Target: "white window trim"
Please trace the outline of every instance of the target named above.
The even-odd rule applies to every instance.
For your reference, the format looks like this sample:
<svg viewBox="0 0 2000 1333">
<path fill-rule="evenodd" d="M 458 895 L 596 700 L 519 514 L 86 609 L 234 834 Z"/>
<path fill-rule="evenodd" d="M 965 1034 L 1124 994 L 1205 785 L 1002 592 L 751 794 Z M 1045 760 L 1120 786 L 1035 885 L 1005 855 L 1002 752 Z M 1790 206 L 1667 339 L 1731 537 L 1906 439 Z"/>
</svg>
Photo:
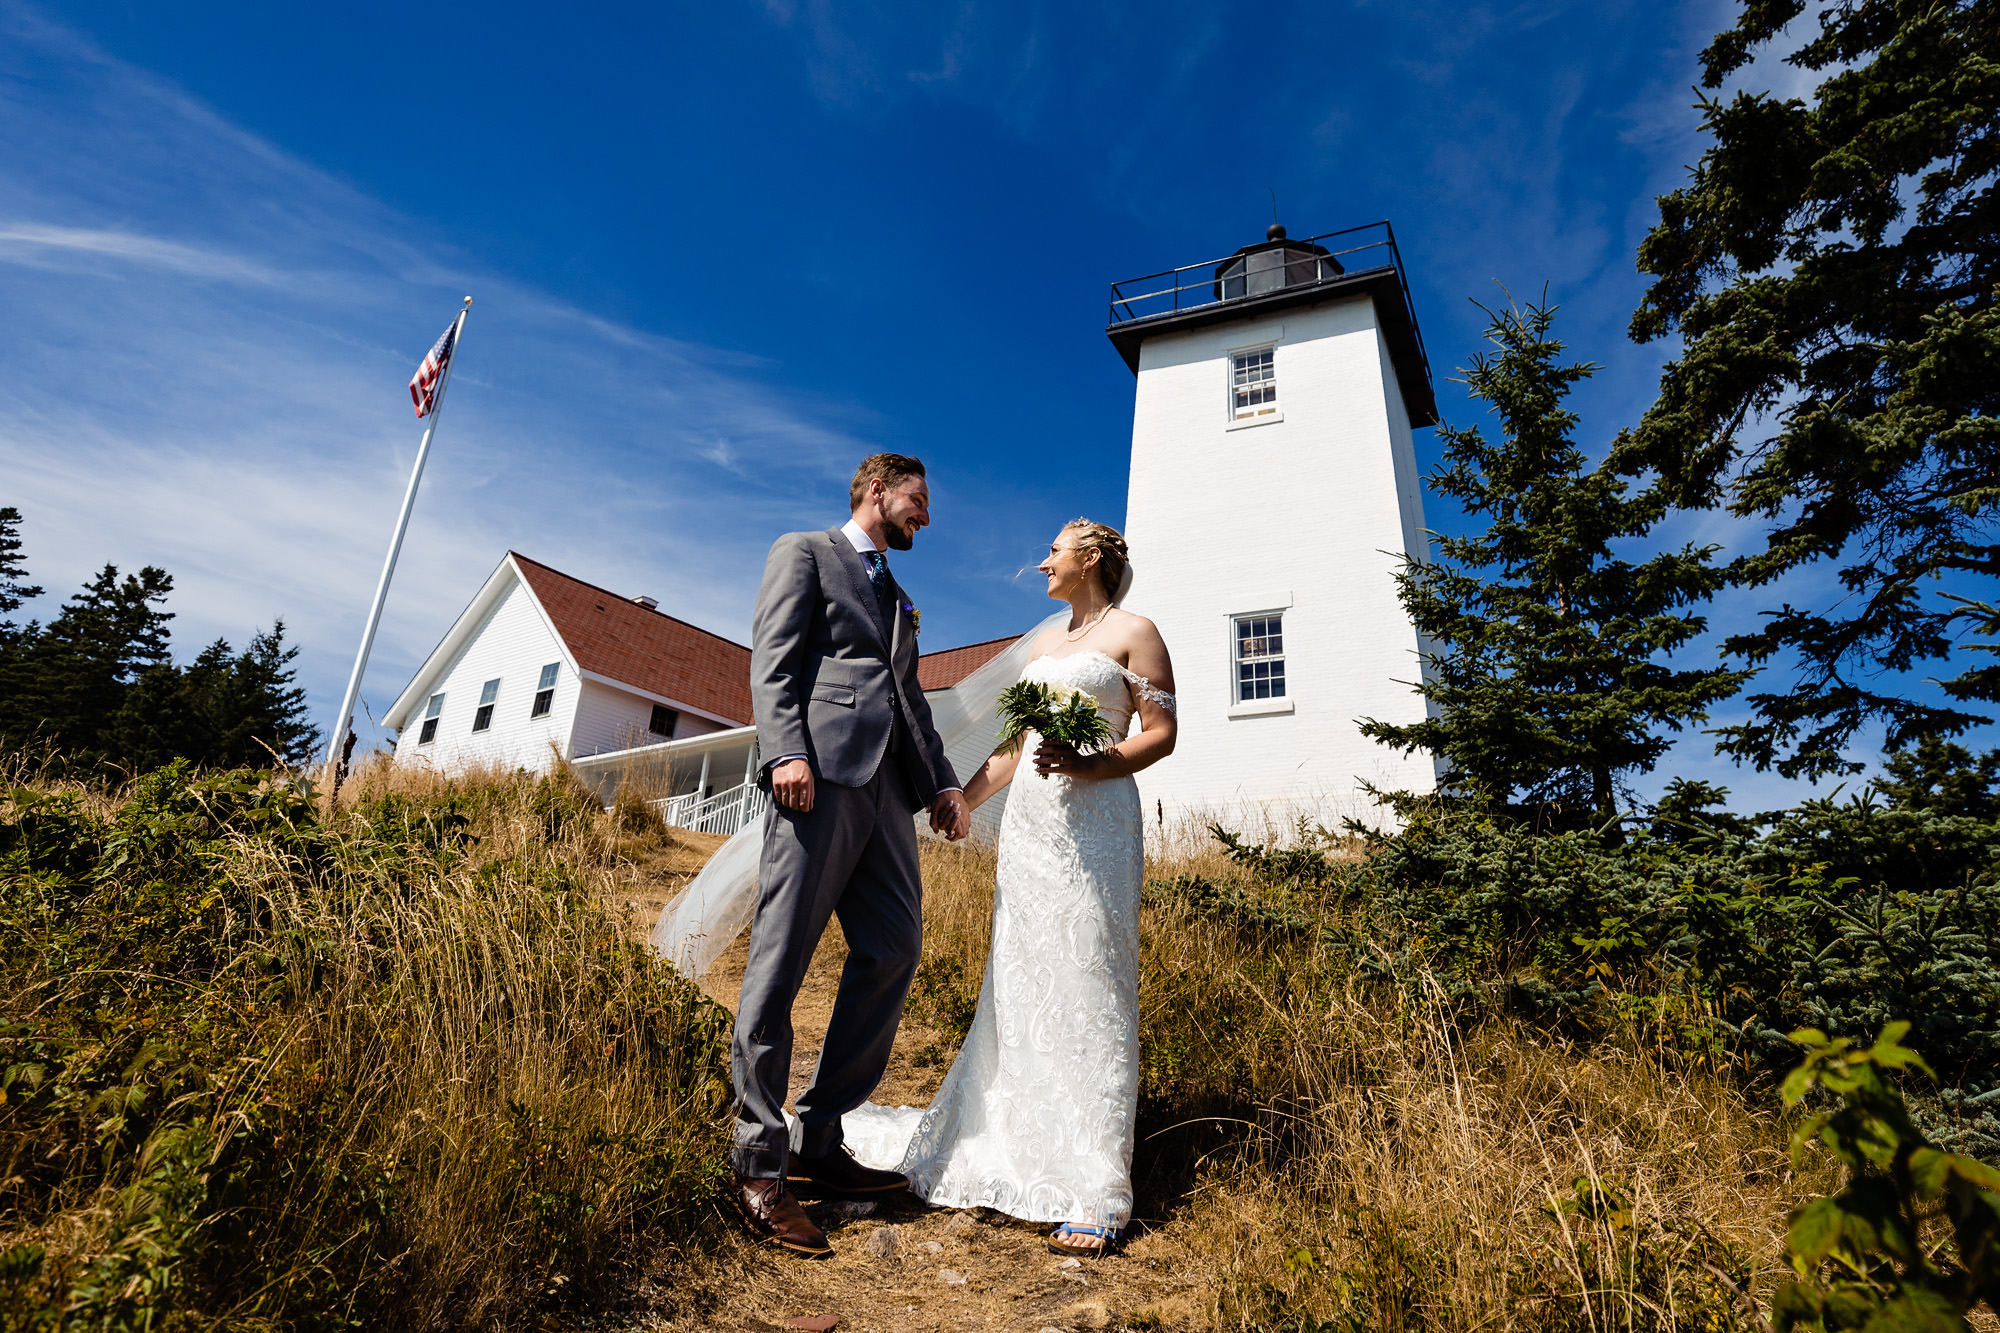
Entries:
<svg viewBox="0 0 2000 1333">
<path fill-rule="evenodd" d="M 531 710 L 528 721 L 534 722 L 554 716 L 554 697 L 561 684 L 561 663 L 557 662 L 544 665 L 537 674 L 536 687 L 531 696 Z M 550 706 L 545 710 L 537 711 L 537 706 L 546 695 Z M 550 677 L 548 685 L 541 684 L 544 676 Z"/>
<path fill-rule="evenodd" d="M 1263 336 L 1254 342 L 1225 349 L 1224 358 L 1225 417 L 1226 431 L 1281 422 L 1283 418 L 1282 408 L 1257 415 L 1240 418 L 1236 417 L 1234 375 L 1236 359 L 1240 356 L 1266 351 L 1272 351 L 1273 380 L 1276 384 L 1276 365 L 1275 350 L 1283 335 L 1283 328 L 1281 324 L 1274 329 L 1266 329 Z"/>
<path fill-rule="evenodd" d="M 427 697 L 424 712 L 418 719 L 418 745 L 435 744 L 441 729 L 443 706 L 447 691 L 437 691 Z M 430 712 L 430 700 L 438 700 L 438 711 L 435 715 Z M 434 722 L 440 725 L 430 727 L 431 735 L 427 737 L 423 735 L 426 725 Z"/>
<path fill-rule="evenodd" d="M 1295 597 L 1291 590 L 1271 593 L 1254 601 L 1248 609 L 1233 611 L 1223 617 L 1226 656 L 1229 666 L 1229 693 L 1232 699 L 1225 714 L 1229 719 L 1295 713 L 1295 697 L 1292 693 L 1292 680 L 1287 672 L 1287 694 L 1284 698 L 1236 701 L 1236 624 L 1241 619 L 1263 615 L 1283 615 L 1294 606 Z M 1289 665 L 1290 655 L 1288 650 L 1284 659 Z"/>
<path fill-rule="evenodd" d="M 495 719 L 497 715 L 503 677 L 482 682 L 480 698 L 474 709 L 472 730 L 467 734 L 483 734 L 493 729 Z M 485 700 L 486 692 L 489 685 L 492 690 L 493 698 L 490 703 Z M 480 725 L 480 717 L 482 710 L 485 714 L 485 725 Z"/>
</svg>

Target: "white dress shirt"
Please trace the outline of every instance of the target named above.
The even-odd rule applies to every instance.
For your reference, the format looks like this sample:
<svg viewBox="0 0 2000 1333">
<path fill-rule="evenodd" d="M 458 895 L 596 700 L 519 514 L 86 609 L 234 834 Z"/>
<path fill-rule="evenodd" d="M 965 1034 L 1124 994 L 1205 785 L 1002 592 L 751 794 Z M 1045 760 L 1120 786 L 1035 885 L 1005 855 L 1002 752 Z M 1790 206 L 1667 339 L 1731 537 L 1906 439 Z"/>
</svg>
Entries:
<svg viewBox="0 0 2000 1333">
<path fill-rule="evenodd" d="M 882 550 L 856 521 L 851 519 L 841 527 L 842 533 L 846 536 L 857 552 L 863 555 L 865 559 L 868 555 Z"/>
<path fill-rule="evenodd" d="M 856 551 L 865 558 L 882 550 L 857 522 L 851 518 L 842 526 L 841 531 Z M 771 763 L 772 768 L 795 759 L 807 758 L 804 754 L 783 755 Z M 939 789 L 939 793 L 955 791 L 962 793 L 963 787 L 952 786 Z"/>
</svg>

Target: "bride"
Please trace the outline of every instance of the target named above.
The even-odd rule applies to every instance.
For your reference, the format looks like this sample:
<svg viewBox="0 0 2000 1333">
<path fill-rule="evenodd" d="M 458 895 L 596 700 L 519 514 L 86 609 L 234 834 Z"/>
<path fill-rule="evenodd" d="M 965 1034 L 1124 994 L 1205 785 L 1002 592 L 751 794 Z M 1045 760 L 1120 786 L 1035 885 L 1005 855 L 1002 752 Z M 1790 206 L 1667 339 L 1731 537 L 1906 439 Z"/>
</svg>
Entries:
<svg viewBox="0 0 2000 1333">
<path fill-rule="evenodd" d="M 1089 754 L 1029 734 L 1018 749 L 993 753 L 966 785 L 966 801 L 975 808 L 1012 782 L 999 833 L 991 949 L 970 1034 L 928 1109 L 848 1115 L 848 1145 L 863 1162 L 895 1163 L 918 1196 L 937 1206 L 990 1208 L 1027 1220 L 1059 1223 L 1047 1242 L 1058 1253 L 1094 1256 L 1119 1241 L 1134 1204 L 1130 1177 L 1138 1078 L 1138 912 L 1143 870 L 1142 812 L 1132 774 L 1171 753 L 1176 739 L 1172 671 L 1167 650 L 1153 622 L 1114 606 L 1127 572 L 1126 543 L 1115 529 L 1080 518 L 1061 529 L 1042 564 L 1050 597 L 1070 603 L 1069 625 L 1053 624 L 1033 643 L 1022 678 L 1073 689 L 1093 697 L 1118 741 Z M 1136 710 L 1142 729 L 1124 737 Z"/>
</svg>

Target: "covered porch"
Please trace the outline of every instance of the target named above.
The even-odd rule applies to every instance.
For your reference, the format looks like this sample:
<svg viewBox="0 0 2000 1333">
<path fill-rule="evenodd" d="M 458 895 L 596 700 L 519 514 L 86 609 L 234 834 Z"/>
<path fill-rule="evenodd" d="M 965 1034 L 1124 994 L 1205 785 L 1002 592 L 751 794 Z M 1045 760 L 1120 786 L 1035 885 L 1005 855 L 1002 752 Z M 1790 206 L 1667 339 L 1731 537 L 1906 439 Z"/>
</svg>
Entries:
<svg viewBox="0 0 2000 1333">
<path fill-rule="evenodd" d="M 574 770 L 609 807 L 623 793 L 635 793 L 660 813 L 665 823 L 699 832 L 731 836 L 762 815 L 768 798 L 755 786 L 755 726 L 746 726 L 692 737 L 592 755 L 570 761 Z"/>
</svg>

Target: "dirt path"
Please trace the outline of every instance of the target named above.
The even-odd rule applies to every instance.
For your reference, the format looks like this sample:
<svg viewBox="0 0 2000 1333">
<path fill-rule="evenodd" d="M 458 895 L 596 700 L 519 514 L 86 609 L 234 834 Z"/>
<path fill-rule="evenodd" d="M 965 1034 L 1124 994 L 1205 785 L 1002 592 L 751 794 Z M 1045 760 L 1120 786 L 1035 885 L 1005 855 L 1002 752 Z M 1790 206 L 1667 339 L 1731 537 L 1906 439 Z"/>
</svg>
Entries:
<svg viewBox="0 0 2000 1333">
<path fill-rule="evenodd" d="M 1017 1330 L 1194 1327 L 1203 1301 L 1191 1278 L 1176 1278 L 1171 1260 L 1177 1248 L 1142 1228 L 1120 1254 L 1094 1261 L 1066 1260 L 1045 1249 L 1046 1225 L 1022 1223 L 998 1214 L 932 1209 L 907 1194 L 884 1204 L 808 1203 L 808 1211 L 826 1230 L 836 1252 L 828 1259 L 806 1262 L 752 1241 L 739 1225 L 718 1215 L 717 1226 L 730 1229 L 722 1256 L 691 1284 L 683 1275 L 655 1283 L 644 1293 L 654 1329 L 780 1330 L 799 1317 L 837 1315 L 841 1330 L 918 1331 L 968 1328 Z M 934 1030 L 906 1015 L 885 1077 L 872 1100 L 888 1104 L 926 1105 L 953 1053 Z M 798 1040 L 791 1088 L 801 1089 L 816 1060 L 845 952 L 835 924 L 819 947 L 793 1014 Z M 702 980 L 703 990 L 734 1012 L 747 952 L 747 939 L 739 939 Z M 661 884 L 660 906 L 679 886 Z"/>
</svg>

